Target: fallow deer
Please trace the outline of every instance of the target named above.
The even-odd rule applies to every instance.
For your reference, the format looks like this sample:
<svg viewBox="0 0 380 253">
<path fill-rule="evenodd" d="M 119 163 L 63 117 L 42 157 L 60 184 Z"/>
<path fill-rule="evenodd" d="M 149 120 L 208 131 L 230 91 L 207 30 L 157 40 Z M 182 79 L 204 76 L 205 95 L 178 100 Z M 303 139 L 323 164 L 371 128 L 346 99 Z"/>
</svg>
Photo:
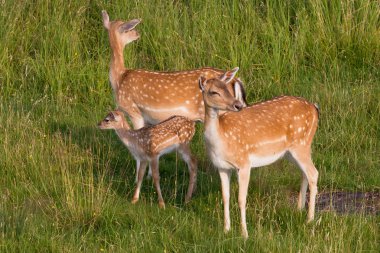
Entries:
<svg viewBox="0 0 380 253">
<path fill-rule="evenodd" d="M 174 116 L 154 126 L 149 126 L 136 130 L 131 130 L 129 125 L 124 116 L 123 112 L 119 111 L 111 111 L 99 124 L 99 129 L 114 129 L 121 140 L 129 150 L 139 164 L 138 180 L 135 192 L 133 196 L 132 203 L 136 203 L 139 198 L 141 186 L 146 167 L 148 163 L 152 171 L 154 184 L 156 188 L 158 196 L 159 206 L 164 208 L 165 204 L 161 192 L 159 181 L 159 156 L 177 149 L 188 166 L 190 177 L 188 189 L 185 199 L 186 204 L 190 200 L 196 183 L 197 166 L 197 162 L 195 158 L 191 153 L 189 144 L 195 132 L 195 123 L 181 116 Z"/>
<path fill-rule="evenodd" d="M 311 146 L 318 122 L 318 108 L 313 104 L 300 97 L 285 96 L 279 97 L 243 108 L 242 104 L 231 95 L 225 85 L 231 82 L 233 76 L 224 76 L 220 78 L 207 79 L 201 76 L 199 80 L 199 85 L 202 92 L 205 106 L 205 126 L 204 133 L 207 150 L 214 166 L 218 168 L 221 180 L 224 209 L 224 227 L 226 232 L 230 230 L 229 200 L 230 194 L 230 175 L 233 170 L 237 171 L 239 188 L 238 199 L 241 215 L 241 224 L 242 234 L 244 238 L 248 237 L 246 222 L 246 200 L 251 168 L 269 165 L 285 155 L 293 158 L 302 172 L 303 176 L 298 202 L 298 208 L 302 209 L 305 204 L 306 192 L 309 183 L 310 197 L 308 215 L 308 221 L 313 220 L 317 190 L 318 173 L 311 159 Z M 226 114 L 218 115 L 219 110 L 227 110 Z"/>
<path fill-rule="evenodd" d="M 140 19 L 134 19 L 127 22 L 119 20 L 111 21 L 107 13 L 104 9 L 102 12 L 103 24 L 108 31 L 109 41 L 112 51 L 111 61 L 110 65 L 109 78 L 118 108 L 127 113 L 133 125 L 133 129 L 138 129 L 144 126 L 156 124 L 174 115 L 183 116 L 195 121 L 204 121 L 204 107 L 202 97 L 198 87 L 198 79 L 200 75 L 210 78 L 218 77 L 223 74 L 222 70 L 207 67 L 188 71 L 166 72 L 161 72 L 138 69 L 127 69 L 124 64 L 123 51 L 126 45 L 139 38 L 139 34 L 135 28 L 141 21 Z M 245 92 L 242 83 L 239 79 L 233 79 L 227 86 L 228 91 L 246 107 Z M 136 174 L 136 181 L 139 166 L 137 163 Z M 236 75 L 232 72 L 227 75 Z"/>
<path fill-rule="evenodd" d="M 140 19 L 134 19 L 130 21 L 126 22 L 118 20 L 114 21 L 110 21 L 107 11 L 102 10 L 103 22 L 103 26 L 107 29 L 112 53 L 109 76 L 110 81 L 118 108 L 127 113 L 133 124 L 134 129 L 140 128 L 147 124 L 156 124 L 174 115 L 183 116 L 191 120 L 203 121 L 204 117 L 204 107 L 202 97 L 198 88 L 198 79 L 200 75 L 210 78 L 217 77 L 223 74 L 223 71 L 213 68 L 204 68 L 186 71 L 168 72 L 160 72 L 137 69 L 129 69 L 125 68 L 124 63 L 123 51 L 125 46 L 129 43 L 139 38 L 139 34 L 134 28 L 140 23 Z M 229 92 L 244 105 L 246 105 L 243 86 L 240 80 L 235 79 L 227 85 Z M 231 76 L 235 73 L 227 73 Z"/>
</svg>

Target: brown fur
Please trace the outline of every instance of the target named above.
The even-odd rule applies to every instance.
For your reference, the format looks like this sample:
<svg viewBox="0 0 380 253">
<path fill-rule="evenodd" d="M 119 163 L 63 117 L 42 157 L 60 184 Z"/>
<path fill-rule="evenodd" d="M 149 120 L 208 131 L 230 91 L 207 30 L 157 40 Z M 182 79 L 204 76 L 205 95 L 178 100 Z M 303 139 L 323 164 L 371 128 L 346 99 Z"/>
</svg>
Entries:
<svg viewBox="0 0 380 253">
<path fill-rule="evenodd" d="M 230 179 L 231 171 L 235 169 L 238 173 L 239 193 L 239 205 L 241 213 L 241 222 L 242 234 L 244 238 L 248 237 L 246 221 L 246 200 L 251 168 L 264 166 L 272 163 L 287 154 L 291 156 L 302 171 L 303 177 L 297 208 L 302 209 L 305 204 L 307 186 L 309 183 L 310 195 L 308 221 L 314 220 L 315 201 L 317 190 L 318 173 L 311 159 L 311 144 L 318 125 L 318 110 L 314 105 L 302 98 L 289 96 L 279 97 L 243 108 L 240 103 L 229 94 L 226 85 L 231 79 L 227 78 L 216 78 L 208 80 L 200 77 L 200 87 L 203 93 L 205 108 L 205 140 L 208 153 L 214 165 L 218 168 L 222 183 L 222 190 L 224 206 L 225 230 L 230 231 L 229 197 Z M 218 110 L 227 110 L 231 111 L 220 115 Z"/>
<path fill-rule="evenodd" d="M 120 138 L 135 158 L 138 164 L 137 175 L 137 185 L 132 202 L 135 203 L 138 201 L 143 177 L 147 163 L 152 169 L 153 179 L 158 195 L 160 208 L 165 206 L 161 193 L 159 182 L 158 160 L 160 156 L 174 149 L 177 149 L 187 164 L 190 172 L 190 178 L 188 191 L 185 199 L 186 203 L 190 200 L 196 183 L 197 165 L 196 159 L 191 153 L 189 144 L 195 132 L 195 123 L 182 116 L 174 116 L 156 125 L 146 127 L 136 130 L 131 130 L 121 111 L 113 111 L 108 114 L 103 121 L 99 122 L 99 128 L 104 129 L 114 129 Z"/>
<path fill-rule="evenodd" d="M 183 116 L 191 120 L 204 121 L 204 109 L 202 97 L 198 87 L 198 79 L 200 75 L 210 78 L 220 77 L 225 71 L 209 67 L 186 71 L 168 72 L 161 72 L 142 70 L 136 70 L 126 69 L 124 65 L 123 50 L 126 44 L 138 39 L 139 35 L 135 29 L 140 20 L 133 20 L 126 22 L 118 20 L 114 21 L 110 21 L 107 13 L 103 10 L 103 19 L 104 27 L 108 30 L 110 45 L 112 50 L 112 54 L 110 68 L 110 81 L 113 89 L 116 102 L 119 108 L 128 114 L 132 122 L 135 129 L 140 128 L 147 124 L 155 124 L 164 120 L 174 115 Z M 236 79 L 227 86 L 229 93 L 235 95 L 235 86 L 240 92 L 240 99 L 243 105 L 245 105 L 245 93 L 241 81 Z"/>
</svg>

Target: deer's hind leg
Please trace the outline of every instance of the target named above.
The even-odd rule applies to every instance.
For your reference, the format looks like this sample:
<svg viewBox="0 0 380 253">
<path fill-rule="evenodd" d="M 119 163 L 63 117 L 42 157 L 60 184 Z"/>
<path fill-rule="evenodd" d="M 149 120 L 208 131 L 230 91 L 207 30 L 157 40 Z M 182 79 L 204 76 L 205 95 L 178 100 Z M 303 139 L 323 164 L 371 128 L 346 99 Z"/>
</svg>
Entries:
<svg viewBox="0 0 380 253">
<path fill-rule="evenodd" d="M 310 197 L 309 201 L 308 214 L 308 223 L 314 219 L 315 209 L 315 204 L 317 191 L 318 172 L 313 163 L 311 157 L 311 149 L 304 146 L 298 147 L 291 150 L 290 153 L 303 173 L 303 179 L 299 196 L 298 205 L 299 208 L 304 206 L 305 202 L 306 196 L 307 185 L 309 185 Z"/>
<path fill-rule="evenodd" d="M 132 123 L 133 127 L 134 130 L 144 127 L 145 124 L 143 115 L 142 114 L 142 113 L 136 104 L 132 101 L 129 100 L 124 103 L 120 104 L 119 104 L 117 109 L 121 110 L 127 114 L 129 118 Z"/>
<path fill-rule="evenodd" d="M 185 199 L 185 203 L 189 202 L 196 187 L 197 166 L 197 162 L 196 158 L 192 154 L 190 149 L 189 144 L 181 144 L 178 149 L 183 159 L 187 164 L 189 170 L 189 174 L 190 176 L 188 190 Z"/>
<path fill-rule="evenodd" d="M 158 157 L 153 157 L 150 163 L 152 170 L 153 181 L 158 195 L 159 207 L 161 208 L 165 208 L 165 204 L 162 195 L 160 185 L 159 166 L 159 164 Z"/>
</svg>

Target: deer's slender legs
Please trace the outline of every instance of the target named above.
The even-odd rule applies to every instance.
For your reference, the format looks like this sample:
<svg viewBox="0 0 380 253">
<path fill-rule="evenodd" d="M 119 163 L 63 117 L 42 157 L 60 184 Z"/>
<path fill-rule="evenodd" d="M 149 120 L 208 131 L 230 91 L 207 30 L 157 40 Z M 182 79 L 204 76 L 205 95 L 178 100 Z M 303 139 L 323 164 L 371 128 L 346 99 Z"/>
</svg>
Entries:
<svg viewBox="0 0 380 253">
<path fill-rule="evenodd" d="M 142 182 L 145 172 L 147 164 L 147 161 L 140 161 L 140 166 L 138 171 L 138 175 L 136 188 L 132 201 L 132 203 L 136 203 L 138 201 L 141 187 Z"/>
<path fill-rule="evenodd" d="M 230 184 L 231 170 L 219 169 L 219 174 L 221 179 L 222 193 L 224 209 L 224 231 L 227 232 L 229 231 L 231 227 L 230 222 L 229 199 L 230 201 Z"/>
<path fill-rule="evenodd" d="M 298 198 L 297 208 L 300 210 L 302 210 L 305 206 L 306 199 L 306 195 L 308 184 L 308 180 L 306 174 L 305 174 L 302 169 L 302 181 Z"/>
<path fill-rule="evenodd" d="M 185 203 L 189 202 L 196 187 L 197 166 L 197 161 L 195 157 L 191 154 L 191 150 L 190 149 L 189 144 L 181 144 L 178 150 L 180 153 L 183 159 L 187 164 L 189 170 L 189 174 L 190 176 L 188 190 L 185 199 Z"/>
<path fill-rule="evenodd" d="M 238 171 L 238 178 L 239 190 L 238 201 L 241 214 L 241 226 L 242 234 L 245 239 L 248 238 L 248 234 L 246 220 L 246 203 L 248 188 L 250 177 L 250 167 L 245 167 L 247 168 L 243 168 Z"/>
<path fill-rule="evenodd" d="M 314 219 L 315 209 L 315 203 L 317 192 L 318 171 L 315 167 L 311 159 L 311 152 L 310 148 L 306 150 L 304 146 L 299 148 L 295 148 L 290 151 L 292 156 L 302 171 L 307 180 L 309 186 L 310 196 L 309 203 L 308 216 L 307 221 L 309 222 Z M 299 205 L 302 204 L 306 194 L 306 184 L 304 178 L 301 187 L 301 191 L 300 193 L 301 199 L 298 200 Z"/>
<path fill-rule="evenodd" d="M 140 164 L 140 160 L 136 159 L 136 169 L 135 182 L 137 185 L 139 174 Z"/>
<path fill-rule="evenodd" d="M 160 186 L 160 182 L 158 162 L 158 157 L 156 156 L 157 157 L 153 157 L 150 163 L 152 170 L 153 181 L 158 195 L 159 207 L 161 208 L 165 208 L 165 204 L 163 199 Z"/>
</svg>

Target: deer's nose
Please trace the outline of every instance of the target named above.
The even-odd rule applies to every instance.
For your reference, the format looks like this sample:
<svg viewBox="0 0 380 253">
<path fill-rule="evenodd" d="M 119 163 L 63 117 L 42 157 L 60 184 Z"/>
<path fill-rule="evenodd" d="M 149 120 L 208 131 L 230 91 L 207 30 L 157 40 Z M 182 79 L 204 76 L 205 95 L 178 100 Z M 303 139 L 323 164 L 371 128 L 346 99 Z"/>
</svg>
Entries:
<svg viewBox="0 0 380 253">
<path fill-rule="evenodd" d="M 240 101 L 236 101 L 233 106 L 233 107 L 236 111 L 240 111 L 243 107 L 243 105 Z"/>
<path fill-rule="evenodd" d="M 129 32 L 133 34 L 132 35 L 136 37 L 140 37 L 140 35 L 138 31 L 136 30 L 132 30 Z"/>
</svg>

